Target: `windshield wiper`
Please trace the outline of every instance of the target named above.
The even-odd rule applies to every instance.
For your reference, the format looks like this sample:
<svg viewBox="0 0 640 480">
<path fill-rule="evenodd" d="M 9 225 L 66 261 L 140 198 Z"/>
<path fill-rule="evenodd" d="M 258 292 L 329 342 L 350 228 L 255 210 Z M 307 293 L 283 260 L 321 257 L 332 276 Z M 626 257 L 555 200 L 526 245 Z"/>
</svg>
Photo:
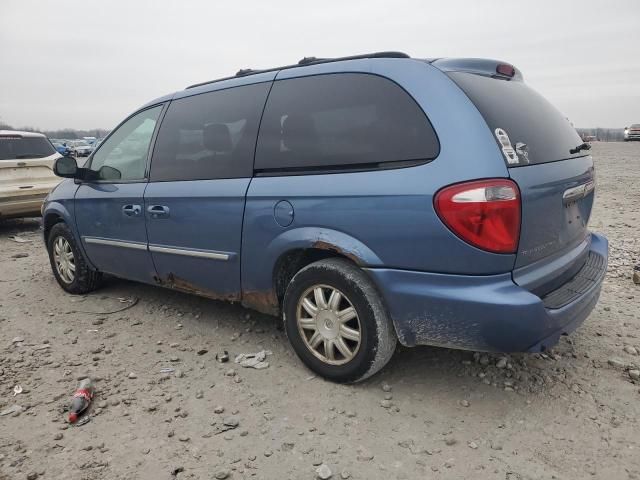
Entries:
<svg viewBox="0 0 640 480">
<path fill-rule="evenodd" d="M 569 153 L 571 154 L 575 154 L 580 152 L 582 150 L 589 150 L 591 149 L 591 145 L 585 142 L 572 149 L 570 149 Z"/>
</svg>

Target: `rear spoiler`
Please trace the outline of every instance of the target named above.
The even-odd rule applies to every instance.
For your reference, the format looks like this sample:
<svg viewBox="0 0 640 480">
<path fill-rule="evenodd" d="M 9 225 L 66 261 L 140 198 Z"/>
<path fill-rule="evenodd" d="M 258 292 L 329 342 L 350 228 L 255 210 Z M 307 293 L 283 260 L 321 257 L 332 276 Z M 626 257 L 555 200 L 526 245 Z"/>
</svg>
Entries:
<svg viewBox="0 0 640 480">
<path fill-rule="evenodd" d="M 496 60 L 475 58 L 441 58 L 428 60 L 430 64 L 445 72 L 465 72 L 511 81 L 523 81 L 523 76 L 519 69 L 508 63 Z"/>
</svg>

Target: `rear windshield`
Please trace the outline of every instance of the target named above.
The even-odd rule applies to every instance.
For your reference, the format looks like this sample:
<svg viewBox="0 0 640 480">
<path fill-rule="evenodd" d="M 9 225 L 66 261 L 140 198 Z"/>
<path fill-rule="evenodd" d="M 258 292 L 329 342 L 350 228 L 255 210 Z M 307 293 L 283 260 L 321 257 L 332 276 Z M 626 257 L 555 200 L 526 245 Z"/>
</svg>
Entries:
<svg viewBox="0 0 640 480">
<path fill-rule="evenodd" d="M 476 106 L 490 128 L 503 151 L 505 160 L 510 167 L 522 166 L 556 161 L 586 155 L 584 149 L 571 155 L 570 150 L 584 143 L 569 120 L 544 98 L 521 81 L 508 81 L 462 72 L 448 72 L 449 76 L 467 95 Z"/>
<path fill-rule="evenodd" d="M 47 157 L 57 152 L 46 137 L 30 137 L 8 136 L 0 136 L 0 160 L 9 160 Z"/>
</svg>

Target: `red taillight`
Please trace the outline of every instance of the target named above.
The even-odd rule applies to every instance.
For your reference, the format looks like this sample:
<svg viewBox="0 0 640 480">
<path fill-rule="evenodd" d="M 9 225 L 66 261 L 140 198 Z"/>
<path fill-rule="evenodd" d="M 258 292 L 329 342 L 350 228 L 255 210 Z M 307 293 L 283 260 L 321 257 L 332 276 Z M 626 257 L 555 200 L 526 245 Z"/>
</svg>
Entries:
<svg viewBox="0 0 640 480">
<path fill-rule="evenodd" d="M 519 190 L 514 181 L 503 179 L 474 181 L 453 185 L 440 190 L 436 195 L 434 201 L 436 212 L 444 223 L 458 236 L 465 241 L 481 249 L 496 253 L 516 253 L 520 229 L 520 214 L 521 208 Z"/>
<path fill-rule="evenodd" d="M 501 75 L 503 75 L 509 77 L 513 77 L 515 74 L 515 69 L 512 65 L 506 64 L 498 64 L 496 68 L 496 72 Z"/>
</svg>

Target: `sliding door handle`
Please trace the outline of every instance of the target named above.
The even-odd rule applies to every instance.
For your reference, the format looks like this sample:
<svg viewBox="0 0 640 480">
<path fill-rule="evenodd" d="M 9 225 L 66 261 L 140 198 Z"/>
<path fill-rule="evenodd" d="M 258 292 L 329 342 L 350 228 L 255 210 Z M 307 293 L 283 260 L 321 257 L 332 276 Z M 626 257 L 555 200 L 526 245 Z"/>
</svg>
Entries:
<svg viewBox="0 0 640 480">
<path fill-rule="evenodd" d="M 147 207 L 147 211 L 153 219 L 164 218 L 170 217 L 169 216 L 169 209 L 167 206 L 157 205 L 149 205 L 151 206 Z"/>
</svg>

